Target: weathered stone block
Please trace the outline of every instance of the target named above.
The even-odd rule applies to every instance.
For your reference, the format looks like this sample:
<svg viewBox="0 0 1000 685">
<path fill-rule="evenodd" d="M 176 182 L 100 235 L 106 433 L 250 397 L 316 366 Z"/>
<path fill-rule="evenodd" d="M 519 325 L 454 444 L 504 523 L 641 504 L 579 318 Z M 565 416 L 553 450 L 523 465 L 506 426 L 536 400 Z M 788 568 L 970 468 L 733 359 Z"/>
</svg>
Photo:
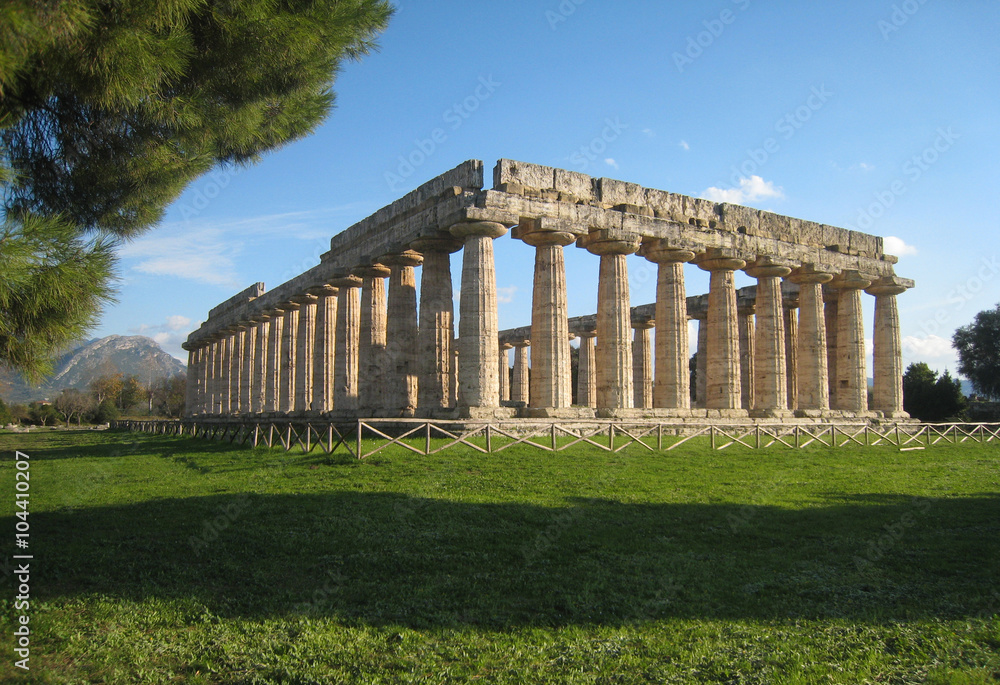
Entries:
<svg viewBox="0 0 1000 685">
<path fill-rule="evenodd" d="M 854 231 L 848 231 L 850 249 L 851 253 L 871 257 L 880 254 L 882 250 L 881 239 L 874 236 Z"/>
<path fill-rule="evenodd" d="M 601 202 L 612 207 L 624 204 L 645 205 L 645 189 L 638 184 L 615 180 L 601 177 L 597 181 L 598 197 Z"/>
<path fill-rule="evenodd" d="M 499 190 L 502 184 L 512 182 L 521 184 L 525 187 L 542 190 L 555 188 L 554 173 L 554 168 L 545 166 L 524 163 L 512 160 L 500 159 L 494 169 L 494 188 Z"/>
<path fill-rule="evenodd" d="M 722 203 L 717 206 L 721 222 L 720 228 L 730 232 L 754 236 L 759 234 L 759 211 L 748 207 L 726 203 Z"/>
<path fill-rule="evenodd" d="M 704 227 L 716 227 L 719 221 L 719 216 L 716 203 L 705 199 L 688 197 L 684 196 L 684 215 L 689 219 L 695 219 L 698 221 L 693 225 L 700 225 Z"/>
<path fill-rule="evenodd" d="M 655 189 L 645 188 L 645 204 L 654 211 L 655 216 L 669 219 L 685 223 L 687 218 L 684 214 L 684 196 Z"/>
<path fill-rule="evenodd" d="M 582 173 L 559 169 L 554 169 L 554 188 L 559 191 L 569 194 L 580 200 L 592 200 L 595 198 L 594 187 L 594 179 L 588 175 Z"/>
</svg>

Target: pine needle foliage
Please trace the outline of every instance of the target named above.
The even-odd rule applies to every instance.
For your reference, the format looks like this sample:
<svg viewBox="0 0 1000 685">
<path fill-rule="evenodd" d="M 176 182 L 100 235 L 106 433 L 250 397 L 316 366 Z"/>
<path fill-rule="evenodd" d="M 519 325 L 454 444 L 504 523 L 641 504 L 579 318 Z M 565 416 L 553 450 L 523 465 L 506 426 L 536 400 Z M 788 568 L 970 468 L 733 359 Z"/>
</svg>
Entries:
<svg viewBox="0 0 1000 685">
<path fill-rule="evenodd" d="M 90 327 L 113 296 L 114 246 L 151 228 L 188 184 L 214 167 L 251 164 L 267 152 L 310 134 L 334 107 L 333 81 L 344 59 L 358 59 L 374 49 L 376 36 L 385 28 L 393 8 L 384 0 L 8 0 L 0 5 L 0 183 L 4 211 L 0 241 L 0 362 L 38 380 L 48 369 L 47 357 Z"/>
</svg>

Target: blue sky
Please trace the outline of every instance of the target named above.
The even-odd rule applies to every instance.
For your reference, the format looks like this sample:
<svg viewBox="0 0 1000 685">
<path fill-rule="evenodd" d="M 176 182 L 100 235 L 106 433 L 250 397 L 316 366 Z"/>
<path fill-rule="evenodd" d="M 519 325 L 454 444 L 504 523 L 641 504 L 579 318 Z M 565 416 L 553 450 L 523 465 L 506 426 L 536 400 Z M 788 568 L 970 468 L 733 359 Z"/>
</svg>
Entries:
<svg viewBox="0 0 1000 685">
<path fill-rule="evenodd" d="M 156 338 L 170 354 L 187 359 L 179 345 L 216 304 L 258 280 L 271 288 L 317 263 L 331 236 L 464 159 L 482 159 L 489 172 L 500 157 L 608 176 L 680 193 L 730 201 L 893 238 L 888 249 L 900 256 L 897 273 L 918 283 L 899 299 L 906 361 L 925 361 L 940 370 L 957 366 L 948 342 L 954 329 L 1000 301 L 1000 223 L 995 205 L 1000 174 L 1000 41 L 1000 2 L 927 0 L 807 3 L 742 0 L 654 3 L 575 0 L 501 3 L 403 0 L 381 40 L 381 51 L 344 67 L 335 84 L 338 106 L 316 134 L 269 155 L 251 169 L 220 170 L 195 182 L 169 210 L 162 225 L 122 249 L 120 302 L 105 313 L 96 335 L 141 333 Z M 533 249 L 506 236 L 496 241 L 501 328 L 529 324 Z M 570 246 L 566 253 L 570 316 L 595 311 L 598 258 Z M 630 270 L 632 305 L 655 300 L 655 270 L 632 256 Z M 707 292 L 706 274 L 687 267 L 688 294 Z M 870 338 L 873 298 L 865 297 Z"/>
</svg>

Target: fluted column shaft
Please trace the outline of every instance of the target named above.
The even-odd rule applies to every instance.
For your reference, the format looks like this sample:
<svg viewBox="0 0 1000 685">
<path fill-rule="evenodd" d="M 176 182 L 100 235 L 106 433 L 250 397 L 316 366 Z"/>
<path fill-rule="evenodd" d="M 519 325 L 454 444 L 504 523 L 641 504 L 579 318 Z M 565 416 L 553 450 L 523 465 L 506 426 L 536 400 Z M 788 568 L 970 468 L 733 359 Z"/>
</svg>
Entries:
<svg viewBox="0 0 1000 685">
<path fill-rule="evenodd" d="M 804 267 L 791 274 L 789 280 L 799 285 L 799 305 L 797 359 L 797 399 L 796 408 L 798 412 L 824 412 L 830 408 L 829 397 L 828 355 L 826 333 L 826 318 L 824 310 L 822 285 L 832 279 L 832 274 Z"/>
<path fill-rule="evenodd" d="M 268 357 L 269 335 L 270 326 L 269 321 L 265 314 L 261 314 L 257 319 L 256 328 L 256 347 L 254 360 L 250 405 L 252 414 L 260 414 L 266 410 L 266 388 L 268 381 Z"/>
<path fill-rule="evenodd" d="M 707 350 L 708 332 L 707 317 L 697 319 L 698 323 L 697 334 L 696 380 L 695 383 L 695 405 L 699 408 L 706 408 L 707 384 L 708 375 L 707 371 L 708 365 L 708 355 Z"/>
<path fill-rule="evenodd" d="M 511 401 L 516 402 L 522 402 L 527 404 L 529 400 L 529 372 L 528 351 L 529 341 L 513 342 L 515 352 L 514 356 L 513 375 L 511 389 Z"/>
<path fill-rule="evenodd" d="M 798 355 L 797 351 L 798 329 L 798 315 L 795 307 L 785 306 L 783 311 L 784 319 L 785 345 L 787 409 L 792 410 L 796 409 L 797 403 Z"/>
<path fill-rule="evenodd" d="M 498 331 L 495 270 L 493 240 L 505 234 L 507 230 L 502 224 L 487 222 L 464 222 L 451 227 L 452 235 L 464 241 L 458 348 L 460 356 L 459 369 L 458 406 L 462 408 L 499 408 L 498 362 L 497 349 Z"/>
<path fill-rule="evenodd" d="M 188 349 L 188 358 L 186 370 L 185 399 L 185 403 L 184 416 L 192 416 L 197 395 L 197 349 Z"/>
<path fill-rule="evenodd" d="M 361 280 L 350 275 L 330 282 L 339 289 L 335 343 L 333 405 L 334 411 L 348 415 L 358 411 L 359 395 L 359 365 L 361 298 L 360 288 Z"/>
<path fill-rule="evenodd" d="M 903 375 L 900 324 L 896 297 L 907 289 L 913 282 L 893 277 L 885 277 L 873 283 L 866 291 L 875 296 L 875 313 L 873 335 L 873 373 L 874 381 L 872 409 L 879 412 L 886 418 L 908 418 L 903 409 L 902 380 Z"/>
<path fill-rule="evenodd" d="M 633 360 L 633 404 L 635 408 L 653 408 L 653 360 L 650 330 L 654 325 L 653 321 L 633 323 L 634 334 L 632 354 Z"/>
<path fill-rule="evenodd" d="M 240 414 L 252 414 L 252 403 L 251 398 L 253 386 L 253 374 L 256 350 L 256 338 L 257 328 L 254 323 L 248 322 L 242 336 L 242 346 L 240 396 Z"/>
<path fill-rule="evenodd" d="M 229 415 L 231 412 L 231 385 L 233 381 L 231 371 L 233 338 L 231 333 L 227 333 L 225 337 L 220 343 L 219 408 L 220 415 Z"/>
<path fill-rule="evenodd" d="M 449 254 L 460 249 L 462 243 L 457 240 L 443 237 L 418 241 L 411 246 L 423 255 L 421 278 L 417 348 L 419 359 L 420 377 L 418 385 L 418 409 L 426 415 L 454 406 L 455 399 L 452 391 L 453 341 L 455 335 L 453 293 Z"/>
<path fill-rule="evenodd" d="M 533 224 L 528 223 L 515 229 L 514 236 L 535 247 L 531 331 L 533 373 L 530 379 L 529 406 L 540 408 L 565 408 L 571 406 L 572 398 L 567 293 L 563 247 L 573 242 L 575 238 L 571 233 L 535 229 Z"/>
<path fill-rule="evenodd" d="M 280 352 L 280 362 L 281 370 L 278 399 L 278 411 L 285 414 L 289 414 L 295 410 L 295 394 L 297 378 L 297 346 L 299 322 L 299 304 L 289 302 L 282 305 L 283 311 L 285 309 Z"/>
<path fill-rule="evenodd" d="M 362 279 L 360 333 L 358 352 L 359 360 L 359 412 L 376 415 L 385 405 L 384 393 L 386 333 L 386 307 L 385 278 L 389 276 L 391 270 L 379 264 L 370 266 L 357 269 L 353 273 Z"/>
<path fill-rule="evenodd" d="M 418 339 L 418 321 L 415 267 L 422 263 L 423 257 L 413 250 L 381 257 L 379 261 L 390 268 L 387 309 L 388 313 L 387 323 L 385 401 L 392 415 L 415 415 L 418 403 L 418 360 L 416 343 Z"/>
<path fill-rule="evenodd" d="M 580 340 L 578 374 L 578 393 L 577 401 L 579 405 L 586 407 L 596 407 L 596 360 L 594 340 L 596 336 L 596 331 L 580 332 Z"/>
<path fill-rule="evenodd" d="M 229 373 L 230 379 L 230 399 L 229 414 L 234 415 L 242 412 L 240 404 L 242 393 L 243 344 L 245 330 L 241 328 L 234 331 L 231 337 Z"/>
<path fill-rule="evenodd" d="M 264 412 L 273 412 L 280 411 L 280 394 L 282 370 L 282 342 L 284 337 L 283 332 L 285 321 L 284 310 L 276 309 L 270 312 L 267 360 L 267 372 L 265 381 L 266 391 Z"/>
<path fill-rule="evenodd" d="M 723 252 L 710 250 L 706 257 L 698 261 L 698 267 L 711 272 L 707 319 L 706 359 L 707 367 L 706 407 L 711 410 L 736 410 L 741 408 L 742 400 L 739 336 L 739 327 L 734 276 L 734 271 L 745 266 L 745 260 Z"/>
<path fill-rule="evenodd" d="M 790 266 L 769 258 L 760 258 L 745 270 L 747 274 L 757 279 L 755 308 L 754 371 L 753 408 L 757 415 L 770 416 L 789 416 L 786 351 L 784 321 L 784 308 L 781 290 L 781 278 L 790 274 Z"/>
<path fill-rule="evenodd" d="M 655 376 L 653 394 L 653 406 L 657 408 L 690 409 L 690 382 L 688 328 L 685 283 L 683 265 L 694 257 L 694 252 L 686 250 L 665 249 L 657 243 L 655 247 L 646 251 L 646 258 L 658 263 L 657 289 L 655 312 Z"/>
<path fill-rule="evenodd" d="M 870 280 L 853 271 L 844 271 L 831 282 L 831 286 L 839 290 L 837 324 L 837 408 L 844 411 L 862 413 L 868 411 L 867 398 L 867 377 L 863 317 L 861 303 L 861 290 L 870 284 Z"/>
<path fill-rule="evenodd" d="M 294 412 L 302 414 L 311 409 L 313 396 L 313 368 L 315 353 L 315 341 L 316 299 L 313 295 L 296 298 L 296 302 L 299 306 L 296 338 Z"/>
<path fill-rule="evenodd" d="M 837 400 L 837 369 L 838 343 L 837 339 L 838 333 L 838 310 L 839 294 L 836 290 L 824 289 L 823 294 L 825 327 L 827 339 L 827 358 L 828 390 L 829 394 L 828 403 L 831 409 L 839 406 Z"/>
<path fill-rule="evenodd" d="M 338 308 L 338 289 L 330 285 L 310 290 L 310 294 L 317 295 L 313 367 L 312 396 L 311 412 L 319 414 L 331 412 L 334 406 L 334 372 L 337 316 Z"/>
<path fill-rule="evenodd" d="M 499 389 L 501 404 L 510 400 L 510 376 L 509 351 L 513 346 L 508 343 L 501 343 L 499 346 L 499 369 L 498 373 Z"/>
<path fill-rule="evenodd" d="M 739 352 L 740 382 L 741 392 L 740 399 L 741 407 L 748 410 L 753 408 L 754 400 L 754 386 L 755 374 L 754 370 L 755 354 L 755 330 L 754 309 L 745 310 L 737 309 L 737 320 L 739 335 Z"/>
</svg>

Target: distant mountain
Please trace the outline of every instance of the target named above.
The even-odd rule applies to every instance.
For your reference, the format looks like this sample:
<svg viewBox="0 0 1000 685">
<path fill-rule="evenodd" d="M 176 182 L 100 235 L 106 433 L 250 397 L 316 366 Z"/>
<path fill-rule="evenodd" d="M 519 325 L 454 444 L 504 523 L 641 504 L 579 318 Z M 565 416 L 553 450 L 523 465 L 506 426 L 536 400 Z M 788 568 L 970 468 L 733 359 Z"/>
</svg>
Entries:
<svg viewBox="0 0 1000 685">
<path fill-rule="evenodd" d="M 55 363 L 55 374 L 39 387 L 33 387 L 25 383 L 19 374 L 8 371 L 0 371 L 0 396 L 7 402 L 20 403 L 43 399 L 53 399 L 64 388 L 86 389 L 95 378 L 116 373 L 137 376 L 144 385 L 153 380 L 185 372 L 186 366 L 162 350 L 153 339 L 143 336 L 112 336 L 93 340 L 64 355 Z"/>
</svg>

